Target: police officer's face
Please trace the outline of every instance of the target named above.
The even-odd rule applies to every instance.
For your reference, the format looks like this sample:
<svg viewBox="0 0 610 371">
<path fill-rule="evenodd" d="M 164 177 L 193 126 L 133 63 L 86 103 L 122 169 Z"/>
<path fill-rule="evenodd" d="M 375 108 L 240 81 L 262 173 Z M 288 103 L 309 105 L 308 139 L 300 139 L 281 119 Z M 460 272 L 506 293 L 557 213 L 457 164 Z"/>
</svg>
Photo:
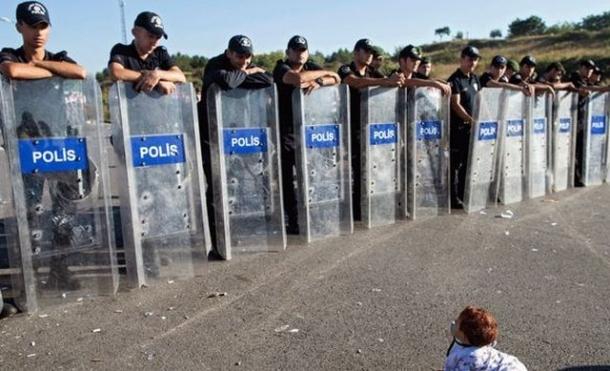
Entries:
<svg viewBox="0 0 610 371">
<path fill-rule="evenodd" d="M 498 79 L 506 73 L 507 67 L 505 66 L 494 66 L 492 65 L 490 69 L 490 72 L 494 79 Z"/>
<path fill-rule="evenodd" d="M 592 73 L 590 78 L 592 82 L 597 83 L 601 81 L 601 74 L 595 73 L 596 72 Z"/>
<path fill-rule="evenodd" d="M 376 58 L 373 58 L 370 64 L 370 66 L 377 69 L 381 67 L 383 63 L 383 58 L 384 57 L 380 56 Z"/>
<path fill-rule="evenodd" d="M 298 50 L 290 49 L 291 48 L 287 49 L 287 57 L 289 61 L 293 64 L 303 65 L 306 63 L 309 58 L 309 53 L 307 49 Z"/>
<path fill-rule="evenodd" d="M 35 48 L 40 48 L 45 46 L 48 40 L 49 34 L 51 28 L 49 24 L 43 22 L 36 24 L 38 25 L 31 26 L 23 22 L 17 23 L 17 30 L 22 34 L 24 45 Z"/>
<path fill-rule="evenodd" d="M 361 65 L 365 65 L 369 66 L 372 61 L 373 56 L 371 52 L 363 49 L 359 49 L 354 52 L 354 56 L 355 62 Z"/>
<path fill-rule="evenodd" d="M 579 70 L 582 77 L 589 79 L 591 76 L 593 72 L 593 69 L 586 66 L 581 66 Z"/>
<path fill-rule="evenodd" d="M 465 72 L 471 73 L 474 72 L 478 64 L 479 60 L 479 58 L 474 58 L 467 56 L 463 56 L 461 59 L 461 69 Z"/>
<path fill-rule="evenodd" d="M 431 71 L 432 67 L 431 63 L 427 63 L 423 64 L 420 64 L 418 68 L 418 73 L 419 73 L 427 77 L 430 76 Z"/>
<path fill-rule="evenodd" d="M 132 31 L 137 48 L 141 52 L 145 53 L 149 53 L 153 51 L 157 47 L 159 43 L 160 37 L 149 32 L 145 29 L 140 27 L 135 27 Z"/>
<path fill-rule="evenodd" d="M 406 60 L 407 68 L 410 71 L 417 71 L 417 68 L 418 70 L 420 64 L 420 60 L 411 58 L 407 58 Z"/>
<path fill-rule="evenodd" d="M 241 70 L 245 70 L 251 63 L 252 59 L 252 55 L 250 54 L 242 54 L 234 51 L 228 50 L 226 55 L 230 61 L 231 65 L 236 69 Z"/>
<path fill-rule="evenodd" d="M 549 72 L 548 80 L 551 82 L 560 82 L 563 76 L 563 72 L 560 70 L 554 69 L 550 71 Z"/>
<path fill-rule="evenodd" d="M 532 76 L 534 74 L 535 70 L 535 66 L 527 65 L 529 64 L 525 64 L 521 66 L 521 68 L 520 72 L 522 76 L 528 78 Z"/>
</svg>

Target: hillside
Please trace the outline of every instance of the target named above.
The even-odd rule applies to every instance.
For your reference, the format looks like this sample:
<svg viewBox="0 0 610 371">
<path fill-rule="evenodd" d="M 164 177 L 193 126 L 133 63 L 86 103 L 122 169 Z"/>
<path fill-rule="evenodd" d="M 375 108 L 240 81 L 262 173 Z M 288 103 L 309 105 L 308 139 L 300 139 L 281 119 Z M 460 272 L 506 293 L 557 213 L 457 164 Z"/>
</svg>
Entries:
<svg viewBox="0 0 610 371">
<path fill-rule="evenodd" d="M 494 56 L 499 54 L 518 61 L 525 55 L 529 54 L 535 56 L 539 64 L 538 71 L 542 70 L 549 64 L 556 61 L 562 62 L 568 73 L 578 68 L 578 61 L 585 58 L 594 60 L 602 69 L 607 82 L 610 75 L 610 27 L 597 32 L 583 31 L 574 31 L 561 34 L 532 36 L 510 39 L 498 39 L 472 40 L 468 41 L 462 40 L 431 44 L 422 46 L 424 53 L 433 59 L 433 77 L 446 79 L 457 67 L 460 52 L 463 47 L 468 44 L 476 46 L 480 49 L 483 59 L 477 70 L 480 74 L 486 69 L 490 61 Z"/>
</svg>

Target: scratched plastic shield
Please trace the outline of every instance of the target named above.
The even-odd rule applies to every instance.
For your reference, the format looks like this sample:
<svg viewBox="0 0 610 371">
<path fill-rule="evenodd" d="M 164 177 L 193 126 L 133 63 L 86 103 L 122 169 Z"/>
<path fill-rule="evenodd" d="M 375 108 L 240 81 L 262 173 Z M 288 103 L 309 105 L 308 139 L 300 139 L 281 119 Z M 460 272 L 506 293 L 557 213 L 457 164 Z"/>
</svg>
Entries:
<svg viewBox="0 0 610 371">
<path fill-rule="evenodd" d="M 296 89 L 292 97 L 294 124 L 297 146 L 296 154 L 298 193 L 298 216 L 300 233 L 307 242 L 353 233 L 351 184 L 348 88 L 343 85 L 320 88 L 308 94 Z"/>
<path fill-rule="evenodd" d="M 495 205 L 497 198 L 497 190 L 499 147 L 499 141 L 503 126 L 501 109 L 504 105 L 505 97 L 503 89 L 495 88 L 485 88 L 478 93 L 475 100 L 474 116 L 475 120 L 471 132 L 471 137 L 464 198 L 464 208 L 467 213 L 477 212 L 491 205 Z"/>
<path fill-rule="evenodd" d="M 599 185 L 605 180 L 607 171 L 607 159 L 608 123 L 608 111 L 609 93 L 593 93 L 588 99 L 586 110 L 586 121 L 583 136 L 584 140 L 583 151 L 583 162 L 582 181 L 585 186 L 590 186 Z"/>
<path fill-rule="evenodd" d="M 575 155 L 576 127 L 578 94 L 565 91 L 558 91 L 555 96 L 553 108 L 553 121 L 551 146 L 552 186 L 553 192 L 558 192 L 566 190 L 574 186 Z"/>
<path fill-rule="evenodd" d="M 514 90 L 506 90 L 506 99 L 504 109 L 504 126 L 503 135 L 501 141 L 502 154 L 500 160 L 500 170 L 499 201 L 505 205 L 514 204 L 523 200 L 526 186 L 527 175 L 525 169 L 526 138 L 528 133 L 526 129 L 531 124 L 528 120 L 529 115 L 528 108 L 528 98 L 522 92 Z"/>
<path fill-rule="evenodd" d="M 528 99 L 531 109 L 529 113 L 532 117 L 527 121 L 531 124 L 525 126 L 526 134 L 526 152 L 527 198 L 537 198 L 545 196 L 548 188 L 547 185 L 551 178 L 549 177 L 550 171 L 548 157 L 548 150 L 549 122 L 551 122 L 552 98 L 551 94 L 545 94 L 541 95 L 537 95 Z"/>
<path fill-rule="evenodd" d="M 202 158 L 199 140 L 199 126 L 196 111 L 196 97 L 192 84 L 178 84 L 175 92 L 168 96 L 156 91 L 148 93 L 134 91 L 133 84 L 120 82 L 112 86 L 110 92 L 110 102 L 113 130 L 112 141 L 119 163 L 117 171 L 120 200 L 126 261 L 129 285 L 135 287 L 175 278 L 186 279 L 203 273 L 210 245 L 210 240 L 205 198 L 205 183 L 202 165 Z"/>
<path fill-rule="evenodd" d="M 118 286 L 118 277 L 107 187 L 107 166 L 101 143 L 102 120 L 101 93 L 96 81 L 91 77 L 84 81 L 55 78 L 30 81 L 1 81 L 1 111 L 5 153 L 10 168 L 1 181 L 10 180 L 12 198 L 2 197 L 13 210 L 4 214 L 4 230 L 7 247 L 9 269 L 1 269 L 2 278 L 10 277 L 10 289 L 2 295 L 12 297 L 22 310 L 35 311 L 56 304 L 75 301 L 79 298 L 115 294 Z"/>
<path fill-rule="evenodd" d="M 363 155 L 362 168 L 360 181 L 362 185 L 362 216 L 364 224 L 369 228 L 384 225 L 394 224 L 405 215 L 404 179 L 403 172 L 405 138 L 406 90 L 397 88 L 372 87 L 361 90 L 361 138 L 360 149 Z"/>
<path fill-rule="evenodd" d="M 275 87 L 255 90 L 237 89 L 225 91 L 213 85 L 208 92 L 207 101 L 211 143 L 216 232 L 216 248 L 224 259 L 231 259 L 233 254 L 284 250 L 286 246 L 281 184 L 277 99 Z"/>
<path fill-rule="evenodd" d="M 433 217 L 449 213 L 450 204 L 449 167 L 449 97 L 443 95 L 439 89 L 425 87 L 421 87 L 410 91 L 408 106 L 408 158 L 407 162 L 408 170 L 408 207 L 410 219 L 421 219 Z"/>
</svg>

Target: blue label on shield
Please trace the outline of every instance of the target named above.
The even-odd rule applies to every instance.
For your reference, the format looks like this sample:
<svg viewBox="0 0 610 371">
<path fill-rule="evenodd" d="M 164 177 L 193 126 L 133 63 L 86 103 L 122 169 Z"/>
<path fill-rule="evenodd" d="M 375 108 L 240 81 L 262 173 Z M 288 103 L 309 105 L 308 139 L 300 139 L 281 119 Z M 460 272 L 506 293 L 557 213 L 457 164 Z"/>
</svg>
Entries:
<svg viewBox="0 0 610 371">
<path fill-rule="evenodd" d="M 591 123 L 591 134 L 594 135 L 601 135 L 605 134 L 606 130 L 606 117 L 604 116 L 592 116 Z"/>
<path fill-rule="evenodd" d="M 396 123 L 375 123 L 375 124 L 369 124 L 370 145 L 378 145 L 393 144 L 397 143 L 397 127 Z"/>
<path fill-rule="evenodd" d="M 565 133 L 570 132 L 571 128 L 571 122 L 572 122 L 571 118 L 560 118 L 559 123 L 559 132 L 561 133 Z"/>
<path fill-rule="evenodd" d="M 498 123 L 496 122 L 481 122 L 480 125 L 478 136 L 478 140 L 481 141 L 497 140 L 497 131 Z"/>
<path fill-rule="evenodd" d="M 545 134 L 546 130 L 546 118 L 535 118 L 533 121 L 533 133 L 538 135 L 543 134 Z"/>
<path fill-rule="evenodd" d="M 322 125 L 309 125 L 305 126 L 305 143 L 307 148 L 332 148 L 339 147 L 340 140 L 339 135 L 339 124 L 324 124 Z"/>
<path fill-rule="evenodd" d="M 71 138 L 51 138 L 29 139 L 20 139 L 18 143 L 22 173 L 45 173 L 84 170 L 88 170 L 87 144 L 85 138 L 69 137 Z"/>
<path fill-rule="evenodd" d="M 417 141 L 429 141 L 440 140 L 442 136 L 442 122 L 437 120 L 431 121 L 421 121 L 417 122 Z"/>
<path fill-rule="evenodd" d="M 185 163 L 185 154 L 183 134 L 176 134 L 174 135 L 163 135 L 141 136 L 135 136 L 131 137 L 133 163 L 134 167 L 155 166 L 171 164 Z"/>
<path fill-rule="evenodd" d="M 238 129 L 232 128 L 234 129 L 224 129 L 223 133 L 224 137 L 224 150 L 225 154 L 241 154 L 239 155 L 250 154 L 263 153 L 267 152 L 268 143 L 267 140 L 267 130 L 264 128 L 248 128 Z"/>
<path fill-rule="evenodd" d="M 516 119 L 512 120 L 507 120 L 507 131 L 506 133 L 507 137 L 519 137 L 523 136 L 523 130 L 524 120 L 522 119 Z"/>
</svg>

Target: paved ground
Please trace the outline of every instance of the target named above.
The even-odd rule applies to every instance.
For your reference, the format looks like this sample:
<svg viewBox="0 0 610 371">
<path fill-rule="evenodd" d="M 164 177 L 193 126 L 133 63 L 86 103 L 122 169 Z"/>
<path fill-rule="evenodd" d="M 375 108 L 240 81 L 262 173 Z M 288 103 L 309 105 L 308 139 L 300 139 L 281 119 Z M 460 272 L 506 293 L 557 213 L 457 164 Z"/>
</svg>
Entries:
<svg viewBox="0 0 610 371">
<path fill-rule="evenodd" d="M 532 370 L 550 370 L 598 365 L 597 370 L 610 369 L 610 186 L 566 192 L 545 201 L 532 201 L 510 208 L 516 214 L 513 219 L 495 218 L 502 210 L 488 210 L 486 215 L 453 215 L 423 222 L 407 223 L 368 231 L 360 230 L 352 236 L 307 246 L 291 246 L 286 253 L 242 256 L 230 262 L 211 262 L 205 275 L 190 281 L 170 283 L 133 292 L 122 292 L 116 297 L 74 303 L 32 316 L 19 316 L 0 322 L 0 369 L 66 369 L 319 370 L 428 370 L 441 369 L 449 342 L 448 324 L 468 303 L 488 307 L 498 318 L 501 329 L 498 347 L 519 357 Z M 209 292 L 228 292 L 226 297 L 208 298 Z"/>
</svg>

